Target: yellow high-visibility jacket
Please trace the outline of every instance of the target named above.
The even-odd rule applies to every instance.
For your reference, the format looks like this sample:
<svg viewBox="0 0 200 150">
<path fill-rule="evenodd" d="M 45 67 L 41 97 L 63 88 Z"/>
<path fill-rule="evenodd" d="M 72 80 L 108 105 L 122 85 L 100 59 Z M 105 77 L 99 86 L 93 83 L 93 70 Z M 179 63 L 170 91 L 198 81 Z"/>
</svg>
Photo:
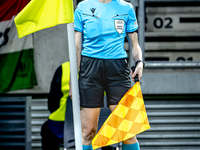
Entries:
<svg viewBox="0 0 200 150">
<path fill-rule="evenodd" d="M 69 89 L 70 71 L 70 64 L 69 62 L 65 62 L 57 69 L 54 75 L 51 85 L 51 87 L 48 99 L 48 107 L 51 114 L 49 117 L 50 120 L 57 121 L 64 121 L 65 119 L 65 113 L 66 109 L 67 99 L 69 95 Z"/>
</svg>

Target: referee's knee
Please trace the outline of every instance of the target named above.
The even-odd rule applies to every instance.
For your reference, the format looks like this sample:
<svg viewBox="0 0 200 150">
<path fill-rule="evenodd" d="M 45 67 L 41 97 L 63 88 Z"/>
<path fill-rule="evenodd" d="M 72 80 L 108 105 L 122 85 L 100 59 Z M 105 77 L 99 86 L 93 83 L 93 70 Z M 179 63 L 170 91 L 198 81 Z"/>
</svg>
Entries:
<svg viewBox="0 0 200 150">
<path fill-rule="evenodd" d="M 82 136 L 83 140 L 87 142 L 91 142 L 94 137 L 96 133 L 96 131 L 93 127 L 93 129 L 82 129 Z"/>
</svg>

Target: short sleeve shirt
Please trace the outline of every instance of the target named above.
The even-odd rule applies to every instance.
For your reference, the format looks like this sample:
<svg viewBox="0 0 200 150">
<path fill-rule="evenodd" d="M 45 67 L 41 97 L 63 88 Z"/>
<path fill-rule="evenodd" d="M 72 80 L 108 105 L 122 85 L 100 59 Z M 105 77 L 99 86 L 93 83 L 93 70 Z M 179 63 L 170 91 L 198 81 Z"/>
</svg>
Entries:
<svg viewBox="0 0 200 150">
<path fill-rule="evenodd" d="M 97 0 L 86 0 L 79 3 L 74 13 L 74 20 L 75 30 L 83 33 L 83 46 L 82 55 L 85 56 L 102 59 L 115 59 L 126 58 L 127 54 L 124 48 L 124 39 L 127 33 L 137 31 L 138 27 L 137 21 L 134 10 L 132 5 L 122 0 L 113 0 L 109 3 L 101 3 Z"/>
</svg>

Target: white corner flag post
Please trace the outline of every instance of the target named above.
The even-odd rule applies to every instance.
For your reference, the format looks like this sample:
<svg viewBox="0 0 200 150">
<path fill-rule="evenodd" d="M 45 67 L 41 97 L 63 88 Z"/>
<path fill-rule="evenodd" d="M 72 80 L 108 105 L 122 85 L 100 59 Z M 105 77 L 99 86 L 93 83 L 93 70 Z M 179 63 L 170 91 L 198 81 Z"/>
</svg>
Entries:
<svg viewBox="0 0 200 150">
<path fill-rule="evenodd" d="M 79 100 L 78 82 L 77 72 L 77 68 L 76 53 L 75 38 L 74 27 L 74 23 L 70 23 L 68 24 L 67 25 L 67 31 L 68 43 L 69 55 L 70 63 L 71 81 L 72 94 L 73 100 L 72 99 L 73 113 L 74 128 L 75 142 L 75 149 L 78 150 L 82 150 L 82 142 L 81 125 L 80 109 Z M 65 149 L 66 150 L 66 146 Z"/>
</svg>

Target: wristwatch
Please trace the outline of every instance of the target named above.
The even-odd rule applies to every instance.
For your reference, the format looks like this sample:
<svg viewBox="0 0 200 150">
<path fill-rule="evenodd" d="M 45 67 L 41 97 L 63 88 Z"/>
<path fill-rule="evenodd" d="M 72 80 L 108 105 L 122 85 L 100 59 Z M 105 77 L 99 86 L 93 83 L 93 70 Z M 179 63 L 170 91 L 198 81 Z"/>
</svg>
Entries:
<svg viewBox="0 0 200 150">
<path fill-rule="evenodd" d="M 135 68 L 138 64 L 138 63 L 142 62 L 143 64 L 143 69 L 145 66 L 145 62 L 141 60 L 137 60 L 135 63 Z"/>
</svg>

